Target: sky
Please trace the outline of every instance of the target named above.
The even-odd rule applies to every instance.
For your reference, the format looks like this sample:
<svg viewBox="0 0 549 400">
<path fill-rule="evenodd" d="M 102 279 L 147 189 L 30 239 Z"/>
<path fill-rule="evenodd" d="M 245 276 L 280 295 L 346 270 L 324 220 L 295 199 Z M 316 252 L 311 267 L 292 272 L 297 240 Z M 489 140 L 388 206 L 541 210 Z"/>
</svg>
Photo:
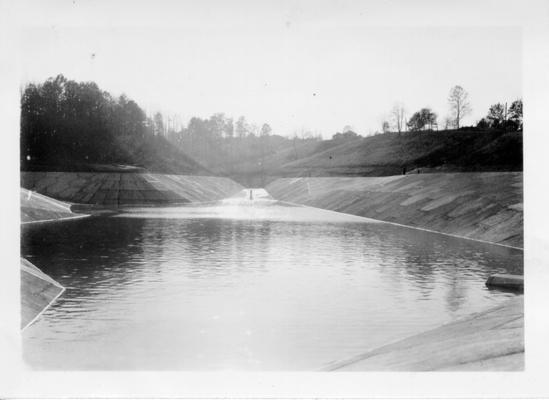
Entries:
<svg viewBox="0 0 549 400">
<path fill-rule="evenodd" d="M 177 115 L 185 123 L 193 116 L 205 118 L 219 111 L 236 119 L 241 115 L 257 125 L 269 123 L 276 134 L 289 135 L 306 130 L 328 138 L 349 124 L 357 133 L 367 135 L 380 130 L 395 102 L 404 103 L 408 116 L 423 107 L 431 107 L 442 119 L 449 114 L 448 95 L 453 85 L 461 85 L 469 94 L 472 111 L 462 124 L 473 124 L 485 115 L 490 105 L 497 102 L 510 102 L 521 97 L 521 28 L 497 24 L 455 25 L 452 20 L 436 25 L 415 9 L 407 10 L 403 1 L 397 14 L 383 2 L 345 1 L 285 2 L 212 1 L 201 3 L 181 2 L 106 2 L 54 1 L 46 8 L 35 2 L 26 12 L 26 21 L 19 34 L 19 59 L 21 84 L 41 81 L 61 73 L 71 80 L 94 80 L 103 89 L 117 95 L 124 93 L 135 100 L 149 113 L 159 111 L 167 115 Z M 445 12 L 452 11 L 447 2 Z"/>
</svg>

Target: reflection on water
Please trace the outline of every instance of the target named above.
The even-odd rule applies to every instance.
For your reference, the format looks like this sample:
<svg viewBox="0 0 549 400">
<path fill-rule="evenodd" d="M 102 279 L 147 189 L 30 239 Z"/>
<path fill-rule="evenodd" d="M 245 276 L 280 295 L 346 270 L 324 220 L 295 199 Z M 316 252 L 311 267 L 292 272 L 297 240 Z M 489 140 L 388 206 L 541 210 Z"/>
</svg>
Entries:
<svg viewBox="0 0 549 400">
<path fill-rule="evenodd" d="M 69 221 L 63 224 L 25 226 L 22 241 L 22 254 L 68 288 L 63 297 L 23 334 L 25 360 L 33 367 L 52 369 L 316 369 L 328 363 L 441 324 L 500 302 L 513 294 L 487 290 L 483 284 L 490 273 L 522 272 L 522 252 L 515 250 L 372 222 L 366 219 L 309 208 L 284 205 L 258 193 L 251 201 L 244 196 L 217 204 L 172 208 L 129 209 L 116 216 Z"/>
</svg>

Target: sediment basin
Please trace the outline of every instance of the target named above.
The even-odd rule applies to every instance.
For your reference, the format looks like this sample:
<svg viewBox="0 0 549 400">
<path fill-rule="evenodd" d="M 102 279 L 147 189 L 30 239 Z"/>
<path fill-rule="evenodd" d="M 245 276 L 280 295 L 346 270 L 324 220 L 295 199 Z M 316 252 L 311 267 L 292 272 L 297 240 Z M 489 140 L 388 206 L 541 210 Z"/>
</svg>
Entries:
<svg viewBox="0 0 549 400">
<path fill-rule="evenodd" d="M 24 225 L 21 252 L 68 290 L 23 335 L 24 358 L 31 367 L 39 369 L 62 369 L 315 370 L 336 360 L 350 358 L 369 350 L 503 304 L 518 295 L 489 289 L 483 283 L 494 273 L 522 273 L 522 250 L 394 226 L 358 216 L 284 203 L 273 199 L 264 191 L 247 189 L 219 202 L 161 207 L 120 207 L 117 213 L 56 224 Z"/>
</svg>

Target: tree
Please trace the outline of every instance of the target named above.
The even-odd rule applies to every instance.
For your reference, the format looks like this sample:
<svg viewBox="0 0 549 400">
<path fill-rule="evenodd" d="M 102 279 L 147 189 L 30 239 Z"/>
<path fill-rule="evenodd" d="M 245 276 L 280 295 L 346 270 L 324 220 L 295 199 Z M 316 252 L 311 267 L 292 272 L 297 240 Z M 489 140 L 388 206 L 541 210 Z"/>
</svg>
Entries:
<svg viewBox="0 0 549 400">
<path fill-rule="evenodd" d="M 486 129 L 490 127 L 490 124 L 487 118 L 483 118 L 479 120 L 476 126 L 478 128 L 482 129 Z"/>
<path fill-rule="evenodd" d="M 418 131 L 423 129 L 425 125 L 424 121 L 422 120 L 420 112 L 415 112 L 410 118 L 408 122 L 407 123 L 408 129 L 411 131 Z"/>
<path fill-rule="evenodd" d="M 269 136 L 272 132 L 272 130 L 269 124 L 265 123 L 264 123 L 261 128 L 260 133 L 260 147 L 262 163 L 264 160 L 265 152 L 270 153 L 271 150 L 269 141 L 270 137 Z"/>
<path fill-rule="evenodd" d="M 258 136 L 259 132 L 259 129 L 257 124 L 253 123 L 252 124 L 248 126 L 248 137 L 254 137 Z"/>
<path fill-rule="evenodd" d="M 223 113 L 215 113 L 210 117 L 208 121 L 209 133 L 210 139 L 213 141 L 217 141 L 224 135 L 226 124 L 227 119 Z"/>
<path fill-rule="evenodd" d="M 243 138 L 247 135 L 248 131 L 248 125 L 244 116 L 240 116 L 236 123 L 235 130 L 236 136 L 241 139 Z"/>
<path fill-rule="evenodd" d="M 262 126 L 260 133 L 261 138 L 262 137 L 269 136 L 272 132 L 272 130 L 268 123 L 264 123 Z"/>
<path fill-rule="evenodd" d="M 342 133 L 351 132 L 353 131 L 353 127 L 349 125 L 345 125 L 343 128 Z"/>
<path fill-rule="evenodd" d="M 411 131 L 417 131 L 426 129 L 428 126 L 430 130 L 438 124 L 436 122 L 437 118 L 437 114 L 433 112 L 430 108 L 423 108 L 419 111 L 414 113 L 407 123 L 408 127 Z"/>
<path fill-rule="evenodd" d="M 523 104 L 522 99 L 518 99 L 512 103 L 509 109 L 509 120 L 513 122 L 515 125 L 515 129 L 520 130 L 523 128 Z"/>
<path fill-rule="evenodd" d="M 382 124 L 382 132 L 384 133 L 388 133 L 390 130 L 390 125 L 388 121 L 383 121 Z"/>
<path fill-rule="evenodd" d="M 422 118 L 425 122 L 425 127 L 429 126 L 430 131 L 431 130 L 436 127 L 437 127 L 437 114 L 432 111 L 432 110 L 428 108 L 424 108 L 420 111 L 421 113 Z"/>
<path fill-rule="evenodd" d="M 455 126 L 454 125 L 455 120 L 452 118 L 448 116 L 445 116 L 443 122 L 445 131 L 446 130 L 451 129 Z"/>
<path fill-rule="evenodd" d="M 468 93 L 460 86 L 456 86 L 451 89 L 448 99 L 449 104 L 455 127 L 458 129 L 460 128 L 460 124 L 463 118 L 471 112 L 471 108 L 468 99 Z"/>
<path fill-rule="evenodd" d="M 360 136 L 356 133 L 351 130 L 349 130 L 342 133 L 337 133 L 332 136 L 332 140 L 337 141 L 342 141 L 340 142 L 355 140 L 353 139 L 358 139 Z"/>
<path fill-rule="evenodd" d="M 170 157 L 180 158 L 181 154 L 169 146 L 167 139 L 160 135 L 156 136 L 152 134 L 156 128 L 158 133 L 164 131 L 164 120 L 160 114 L 149 119 L 136 102 L 123 95 L 115 98 L 107 92 L 102 90 L 93 82 L 76 82 L 59 75 L 42 83 L 25 85 L 21 98 L 21 166 L 23 170 L 35 166 L 83 168 L 90 164 L 112 163 L 123 164 L 139 164 L 168 165 L 164 162 Z"/>
<path fill-rule="evenodd" d="M 488 114 L 486 118 L 488 121 L 491 128 L 498 128 L 504 126 L 505 116 L 505 108 L 503 104 L 499 103 L 490 106 Z"/>
<path fill-rule="evenodd" d="M 226 118 L 225 121 L 224 129 L 225 137 L 230 138 L 232 139 L 234 135 L 234 128 L 233 119 L 231 118 Z"/>
<path fill-rule="evenodd" d="M 405 109 L 402 103 L 396 103 L 393 107 L 391 111 L 391 117 L 395 130 L 399 133 L 401 133 L 405 126 Z"/>
<path fill-rule="evenodd" d="M 156 112 L 153 118 L 154 124 L 154 134 L 155 136 L 159 135 L 163 136 L 165 131 L 164 124 L 164 119 L 161 113 L 160 112 Z"/>
</svg>

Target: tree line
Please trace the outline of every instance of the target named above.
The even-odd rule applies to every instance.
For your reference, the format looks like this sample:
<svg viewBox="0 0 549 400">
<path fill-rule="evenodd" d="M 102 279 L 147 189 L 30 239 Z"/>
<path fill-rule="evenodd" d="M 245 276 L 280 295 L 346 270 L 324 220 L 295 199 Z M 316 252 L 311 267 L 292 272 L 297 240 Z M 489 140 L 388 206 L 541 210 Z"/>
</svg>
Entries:
<svg viewBox="0 0 549 400">
<path fill-rule="evenodd" d="M 320 135 L 314 135 L 307 131 L 295 132 L 292 138 L 274 133 L 270 125 L 266 122 L 259 125 L 248 121 L 244 115 L 235 120 L 222 113 L 215 113 L 208 118 L 202 119 L 198 117 L 192 117 L 186 126 L 168 132 L 168 138 L 175 145 L 202 162 L 208 167 L 217 170 L 224 168 L 231 172 L 234 166 L 246 162 L 255 163 L 260 169 L 268 156 L 284 149 L 290 149 L 298 158 L 298 148 L 305 143 L 321 141 Z"/>
<path fill-rule="evenodd" d="M 115 98 L 109 93 L 100 89 L 95 82 L 76 82 L 59 75 L 42 83 L 29 83 L 24 87 L 21 97 L 21 165 L 37 164 L 42 165 L 56 165 L 66 163 L 139 163 L 139 158 L 152 149 L 168 145 L 165 140 L 156 134 L 160 128 L 155 121 L 147 116 L 137 103 L 124 95 Z"/>
<path fill-rule="evenodd" d="M 412 131 L 433 130 L 439 128 L 438 115 L 430 107 L 425 107 L 413 113 L 410 118 L 406 119 L 406 110 L 403 104 L 399 102 L 395 104 L 390 112 L 389 119 L 382 122 L 382 133 L 393 131 L 400 133 L 407 130 Z M 490 107 L 486 116 L 476 123 L 476 127 L 482 129 L 492 128 L 496 129 L 517 130 L 522 130 L 522 99 L 516 99 L 507 109 L 507 104 L 498 103 L 491 106 Z M 463 127 L 463 119 L 470 114 L 472 110 L 469 98 L 469 94 L 460 85 L 452 87 L 448 96 L 449 114 L 443 118 L 442 124 L 442 128 L 446 130 L 451 129 L 459 129 Z"/>
<path fill-rule="evenodd" d="M 268 157 L 278 152 L 285 153 L 283 161 L 292 161 L 308 154 L 321 142 L 321 137 L 303 129 L 290 137 L 276 134 L 267 122 L 257 124 L 250 122 L 243 116 L 234 119 L 222 113 L 216 113 L 207 118 L 192 117 L 186 125 L 173 123 L 159 112 L 150 116 L 133 100 L 124 95 L 114 96 L 98 87 L 95 82 L 77 82 L 58 75 L 40 83 L 28 83 L 21 91 L 21 165 L 23 169 L 37 165 L 50 166 L 55 165 L 126 164 L 168 170 L 169 165 L 179 164 L 180 169 L 196 169 L 202 165 L 213 171 L 223 171 L 229 174 L 240 165 L 252 165 L 259 169 L 263 168 Z M 382 132 L 422 131 L 438 129 L 438 116 L 432 109 L 425 107 L 415 112 L 408 118 L 403 103 L 396 103 L 391 112 L 391 118 L 382 125 Z M 506 103 L 498 103 L 491 106 L 486 116 L 475 125 L 480 129 L 522 130 L 522 100 L 515 100 L 508 108 Z M 450 92 L 448 99 L 450 114 L 443 121 L 444 129 L 461 129 L 463 118 L 471 113 L 467 91 L 456 85 Z M 336 143 L 361 138 L 350 126 L 345 126 L 342 132 L 333 135 L 332 141 Z"/>
<path fill-rule="evenodd" d="M 268 123 L 258 125 L 249 122 L 242 115 L 236 121 L 220 112 L 204 119 L 193 116 L 186 126 L 177 127 L 158 112 L 150 116 L 133 100 L 124 95 L 116 97 L 100 89 L 95 82 L 77 82 L 58 75 L 43 82 L 26 84 L 21 93 L 21 165 L 24 170 L 32 165 L 125 164 L 145 166 L 160 165 L 168 158 L 175 159 L 183 157 L 183 152 L 207 167 L 217 167 L 230 168 L 233 164 L 247 160 L 261 164 L 268 155 L 284 148 L 295 148 L 297 157 L 298 142 L 320 141 L 320 137 L 304 132 L 291 138 L 276 135 Z"/>
</svg>

